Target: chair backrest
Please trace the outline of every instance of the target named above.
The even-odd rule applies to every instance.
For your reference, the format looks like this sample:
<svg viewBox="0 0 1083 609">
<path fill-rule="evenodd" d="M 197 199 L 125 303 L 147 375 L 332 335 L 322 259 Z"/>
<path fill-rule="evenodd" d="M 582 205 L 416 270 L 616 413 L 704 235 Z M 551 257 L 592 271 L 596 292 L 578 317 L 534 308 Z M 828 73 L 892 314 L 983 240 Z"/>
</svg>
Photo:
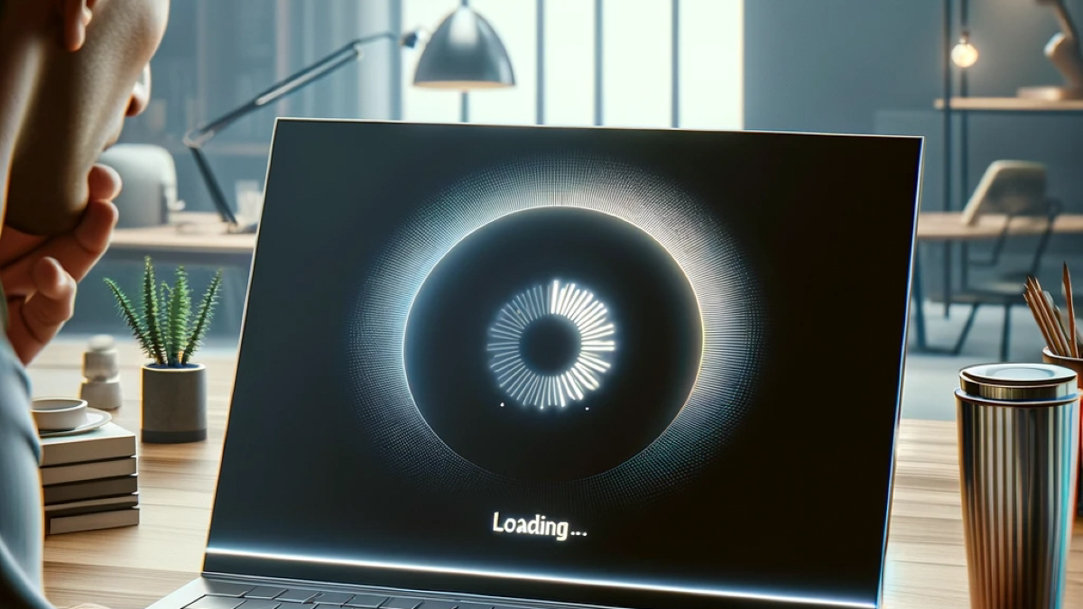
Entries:
<svg viewBox="0 0 1083 609">
<path fill-rule="evenodd" d="M 983 175 L 962 213 L 962 222 L 968 226 L 976 223 L 979 215 L 985 213 L 999 213 L 1013 216 L 1024 215 L 1047 215 L 1049 210 L 1046 198 L 1046 169 L 1044 164 L 1034 162 L 1013 160 L 997 160 L 990 164 Z"/>
</svg>

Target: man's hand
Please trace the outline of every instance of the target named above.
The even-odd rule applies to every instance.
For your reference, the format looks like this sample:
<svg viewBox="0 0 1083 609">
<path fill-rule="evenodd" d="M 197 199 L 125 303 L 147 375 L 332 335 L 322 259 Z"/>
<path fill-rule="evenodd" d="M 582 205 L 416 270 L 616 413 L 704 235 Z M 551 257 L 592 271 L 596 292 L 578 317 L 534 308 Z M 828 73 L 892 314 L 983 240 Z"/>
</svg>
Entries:
<svg viewBox="0 0 1083 609">
<path fill-rule="evenodd" d="M 117 211 L 111 201 L 120 191 L 120 180 L 114 170 L 97 165 L 89 176 L 90 201 L 80 222 L 71 232 L 47 238 L 29 235 L 7 226 L 0 231 L 0 275 L 8 305 L 8 337 L 17 355 L 24 364 L 28 364 L 53 337 L 73 313 L 77 282 L 81 280 L 104 253 L 117 220 Z"/>
</svg>

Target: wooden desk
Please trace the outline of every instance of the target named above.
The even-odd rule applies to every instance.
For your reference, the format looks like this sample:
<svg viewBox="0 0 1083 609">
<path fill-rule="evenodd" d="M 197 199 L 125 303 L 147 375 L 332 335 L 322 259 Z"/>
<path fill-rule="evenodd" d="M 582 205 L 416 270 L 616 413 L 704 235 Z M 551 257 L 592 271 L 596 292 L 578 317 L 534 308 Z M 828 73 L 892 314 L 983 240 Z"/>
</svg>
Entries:
<svg viewBox="0 0 1083 609">
<path fill-rule="evenodd" d="M 177 445 L 143 445 L 139 446 L 142 522 L 138 527 L 51 536 L 45 541 L 45 580 L 48 597 L 59 606 L 94 601 L 118 609 L 143 607 L 195 577 L 200 571 L 234 368 L 234 354 L 207 352 L 201 359 L 209 368 L 209 440 L 201 443 Z M 904 420 L 900 431 L 896 480 L 887 557 L 885 596 L 887 609 L 969 608 L 962 531 L 954 423 Z M 72 395 L 77 392 L 82 344 L 62 341 L 49 346 L 30 369 L 36 395 Z M 121 377 L 125 401 L 115 419 L 132 430 L 138 428 L 138 365 L 142 362 L 133 343 L 120 344 Z M 1083 520 L 1076 521 L 1066 606 L 1083 607 Z"/>
<path fill-rule="evenodd" d="M 955 212 L 920 212 L 917 217 L 916 238 L 920 241 L 962 241 L 995 239 L 1000 235 L 1007 223 L 1011 234 L 1040 234 L 1046 230 L 1045 219 L 1030 217 L 1014 217 L 1008 224 L 1008 217 L 1000 214 L 979 215 L 974 225 L 965 225 L 962 221 L 962 214 Z M 1053 234 L 1075 233 L 1083 233 L 1083 214 L 1061 214 L 1056 217 L 1053 227 Z"/>
<path fill-rule="evenodd" d="M 956 241 L 965 242 L 997 239 L 1007 223 L 1011 234 L 1032 235 L 1040 234 L 1046 230 L 1046 223 L 1041 218 L 1021 217 L 1010 218 L 1001 214 L 979 215 L 974 226 L 962 223 L 962 212 L 919 212 L 915 235 L 918 242 L 942 242 L 946 248 Z M 913 291 L 913 310 L 917 350 L 928 350 L 925 327 L 925 317 L 922 305 L 924 298 L 923 277 L 919 251 L 915 248 L 915 257 Z M 1053 227 L 1053 234 L 1083 233 L 1083 214 L 1061 214 L 1056 217 Z M 943 285 L 945 303 L 950 304 L 952 288 L 951 269 L 949 259 L 945 258 Z"/>
<path fill-rule="evenodd" d="M 157 260 L 172 264 L 192 264 L 204 262 L 211 264 L 226 262 L 249 267 L 256 241 L 256 234 L 226 234 L 223 223 L 210 221 L 204 213 L 187 216 L 195 221 L 184 227 L 170 225 L 115 229 L 107 254 L 109 258 L 141 261 L 145 255 L 150 254 Z"/>
</svg>

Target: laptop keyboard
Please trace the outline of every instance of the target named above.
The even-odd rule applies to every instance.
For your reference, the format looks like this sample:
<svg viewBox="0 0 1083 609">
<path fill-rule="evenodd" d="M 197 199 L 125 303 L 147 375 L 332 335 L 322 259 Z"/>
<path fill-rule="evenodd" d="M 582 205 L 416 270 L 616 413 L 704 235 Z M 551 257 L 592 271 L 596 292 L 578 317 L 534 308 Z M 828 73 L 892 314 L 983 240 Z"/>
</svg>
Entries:
<svg viewBox="0 0 1083 609">
<path fill-rule="evenodd" d="M 356 594 L 308 589 L 267 586 L 256 586 L 206 580 L 207 594 L 187 605 L 184 609 L 398 609 L 531 609 L 524 606 L 510 606 L 451 600 L 389 596 L 368 593 Z"/>
</svg>

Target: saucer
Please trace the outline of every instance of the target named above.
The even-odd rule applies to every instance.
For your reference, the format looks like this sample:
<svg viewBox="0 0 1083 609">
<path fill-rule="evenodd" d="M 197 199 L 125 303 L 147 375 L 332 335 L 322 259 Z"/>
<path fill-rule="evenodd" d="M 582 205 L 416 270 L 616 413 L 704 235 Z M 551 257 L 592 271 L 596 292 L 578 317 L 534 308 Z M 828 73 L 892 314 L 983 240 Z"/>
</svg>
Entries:
<svg viewBox="0 0 1083 609">
<path fill-rule="evenodd" d="M 86 408 L 86 422 L 74 429 L 57 431 L 40 432 L 38 437 L 47 438 L 75 435 L 91 431 L 100 428 L 111 420 L 111 415 L 107 412 L 91 408 Z"/>
</svg>

